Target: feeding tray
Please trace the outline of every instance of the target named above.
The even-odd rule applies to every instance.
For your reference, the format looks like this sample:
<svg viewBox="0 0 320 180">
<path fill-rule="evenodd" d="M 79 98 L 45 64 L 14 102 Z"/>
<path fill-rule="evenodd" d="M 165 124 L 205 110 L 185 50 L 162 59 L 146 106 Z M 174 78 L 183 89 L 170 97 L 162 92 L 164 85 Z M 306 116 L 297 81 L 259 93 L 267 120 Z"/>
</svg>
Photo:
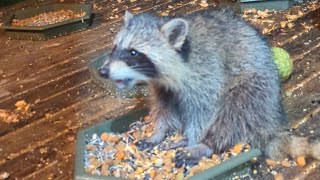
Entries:
<svg viewBox="0 0 320 180">
<path fill-rule="evenodd" d="M 99 137 L 103 132 L 112 133 L 121 133 L 125 132 L 129 130 L 129 125 L 134 122 L 139 120 L 148 115 L 148 109 L 136 109 L 125 115 L 114 119 L 108 120 L 85 129 L 80 131 L 77 136 L 76 154 L 75 167 L 74 180 L 97 180 L 102 179 L 111 180 L 122 179 L 110 176 L 106 176 L 92 175 L 85 172 L 85 163 L 84 159 L 86 144 L 86 140 L 91 138 L 93 134 L 97 134 Z M 235 176 L 239 176 L 247 174 L 251 171 L 251 161 L 254 157 L 258 157 L 263 153 L 258 149 L 253 149 L 249 151 L 242 153 L 223 162 L 196 175 L 189 178 L 193 180 L 206 179 L 231 179 Z"/>
<path fill-rule="evenodd" d="M 293 0 L 240 0 L 241 5 L 240 3 L 241 12 L 242 12 L 246 9 L 249 9 L 254 8 L 258 10 L 267 10 L 265 9 L 274 10 L 284 10 L 289 8 L 295 4 L 295 1 Z"/>
<path fill-rule="evenodd" d="M 17 3 L 21 1 L 24 1 L 22 0 L 0 0 L 0 7 L 3 6 L 11 5 Z"/>
<path fill-rule="evenodd" d="M 99 68 L 104 64 L 104 62 L 108 61 L 110 56 L 110 52 L 106 52 L 108 53 L 103 54 L 97 58 L 92 61 L 89 65 L 89 68 L 90 74 L 93 80 L 97 85 L 105 90 L 112 96 L 122 98 L 140 98 L 148 96 L 148 90 L 146 84 L 137 85 L 131 89 L 127 89 L 120 91 L 117 89 L 115 85 L 111 80 L 101 77 L 98 72 Z"/>
<path fill-rule="evenodd" d="M 85 29 L 89 26 L 92 8 L 91 5 L 85 4 L 53 4 L 51 5 L 43 6 L 36 8 L 30 8 L 13 12 L 5 21 L 2 27 L 5 31 L 9 38 L 15 39 L 34 40 L 45 40 L 72 33 L 73 32 L 80 31 Z M 34 17 L 41 14 L 46 13 L 61 11 L 62 10 L 69 10 L 76 14 L 79 13 L 83 13 L 85 16 L 73 18 L 63 21 L 52 24 L 41 26 L 20 25 L 18 26 L 12 24 L 14 19 L 21 20 L 28 18 Z"/>
</svg>

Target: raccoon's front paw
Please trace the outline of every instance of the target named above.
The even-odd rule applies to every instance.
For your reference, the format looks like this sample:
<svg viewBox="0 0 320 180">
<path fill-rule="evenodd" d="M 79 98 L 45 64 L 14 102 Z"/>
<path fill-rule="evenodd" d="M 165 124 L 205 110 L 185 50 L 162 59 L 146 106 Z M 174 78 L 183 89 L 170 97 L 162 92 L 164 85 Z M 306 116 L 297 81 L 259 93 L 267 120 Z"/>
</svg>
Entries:
<svg viewBox="0 0 320 180">
<path fill-rule="evenodd" d="M 183 165 L 192 167 L 193 166 L 198 164 L 199 159 L 194 157 L 193 157 L 191 153 L 185 150 L 180 150 L 179 152 L 178 150 L 175 156 L 175 166 L 178 168 L 182 167 Z"/>
<path fill-rule="evenodd" d="M 185 138 L 177 142 L 169 143 L 165 142 L 160 145 L 160 149 L 165 150 L 176 149 L 182 147 L 186 147 L 188 143 L 188 142 L 187 138 Z"/>
<path fill-rule="evenodd" d="M 146 139 L 138 141 L 135 145 L 137 146 L 140 151 L 146 150 L 150 150 L 156 145 L 153 143 L 148 141 L 148 139 Z"/>
</svg>

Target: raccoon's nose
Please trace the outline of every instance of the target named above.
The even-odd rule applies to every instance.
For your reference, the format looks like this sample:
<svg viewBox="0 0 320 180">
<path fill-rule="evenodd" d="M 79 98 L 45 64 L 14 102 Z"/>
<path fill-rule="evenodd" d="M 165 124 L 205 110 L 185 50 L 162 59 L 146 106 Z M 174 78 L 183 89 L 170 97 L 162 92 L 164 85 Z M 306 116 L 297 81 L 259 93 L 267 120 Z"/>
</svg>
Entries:
<svg viewBox="0 0 320 180">
<path fill-rule="evenodd" d="M 109 69 L 107 68 L 100 68 L 99 71 L 100 76 L 106 78 L 110 77 L 109 76 Z"/>
</svg>

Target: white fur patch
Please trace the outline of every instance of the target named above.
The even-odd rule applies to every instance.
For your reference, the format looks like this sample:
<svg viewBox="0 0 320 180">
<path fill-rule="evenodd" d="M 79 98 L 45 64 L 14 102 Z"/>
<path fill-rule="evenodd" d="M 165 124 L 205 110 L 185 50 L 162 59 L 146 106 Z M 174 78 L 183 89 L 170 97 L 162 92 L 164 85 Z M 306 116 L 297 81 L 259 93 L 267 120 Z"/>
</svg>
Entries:
<svg viewBox="0 0 320 180">
<path fill-rule="evenodd" d="M 149 78 L 143 74 L 136 71 L 128 66 L 125 62 L 121 61 L 112 61 L 109 67 L 110 67 L 110 78 L 115 81 L 118 80 L 122 80 L 131 79 L 131 81 L 129 85 L 128 83 L 129 88 L 130 88 L 135 85 L 138 81 L 145 81 L 149 80 Z"/>
</svg>

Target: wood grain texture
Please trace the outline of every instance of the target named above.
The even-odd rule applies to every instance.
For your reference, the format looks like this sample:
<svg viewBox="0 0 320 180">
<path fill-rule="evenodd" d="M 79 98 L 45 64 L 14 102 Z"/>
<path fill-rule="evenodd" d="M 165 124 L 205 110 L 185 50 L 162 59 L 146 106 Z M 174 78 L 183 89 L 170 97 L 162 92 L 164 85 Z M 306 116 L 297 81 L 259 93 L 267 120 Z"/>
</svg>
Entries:
<svg viewBox="0 0 320 180">
<path fill-rule="evenodd" d="M 133 107 L 144 103 L 139 99 L 119 99 L 109 96 L 91 80 L 88 68 L 89 62 L 111 48 L 114 35 L 120 27 L 123 13 L 128 9 L 134 13 L 147 12 L 152 12 L 163 15 L 180 15 L 204 9 L 198 2 L 181 0 L 138 0 L 134 2 L 126 0 L 119 3 L 115 0 L 66 0 L 62 3 L 91 3 L 96 17 L 88 30 L 45 41 L 29 41 L 9 40 L 1 30 L 0 35 L 0 109 L 14 109 L 15 101 L 22 100 L 32 104 L 32 109 L 36 113 L 29 118 L 9 124 L 0 121 L 0 173 L 7 172 L 11 175 L 9 179 L 72 179 L 73 174 L 76 134 L 78 130 L 105 119 L 115 117 L 127 112 Z M 297 132 L 304 136 L 319 137 L 316 133 L 319 129 L 320 113 L 320 59 L 319 48 L 320 44 L 319 15 L 320 7 L 307 11 L 304 16 L 293 22 L 295 26 L 291 29 L 281 30 L 277 29 L 271 32 L 267 37 L 272 45 L 282 47 L 288 51 L 294 60 L 294 71 L 290 79 L 283 84 L 284 102 L 291 125 L 295 127 Z M 59 0 L 26 0 L 14 5 L 0 8 L 0 22 L 2 22 L 9 13 L 23 8 L 34 7 L 56 3 L 61 3 Z M 283 174 L 291 178 L 309 178 L 318 177 L 320 172 L 319 164 L 311 161 L 309 167 L 283 169 Z M 283 12 L 268 18 L 272 18 L 277 22 L 283 21 Z M 208 0 L 209 8 L 218 5 L 218 0 Z M 257 25 L 259 29 L 263 29 L 266 25 Z M 312 28 L 305 30 L 306 25 Z M 296 10 L 304 7 L 295 7 Z"/>
</svg>

